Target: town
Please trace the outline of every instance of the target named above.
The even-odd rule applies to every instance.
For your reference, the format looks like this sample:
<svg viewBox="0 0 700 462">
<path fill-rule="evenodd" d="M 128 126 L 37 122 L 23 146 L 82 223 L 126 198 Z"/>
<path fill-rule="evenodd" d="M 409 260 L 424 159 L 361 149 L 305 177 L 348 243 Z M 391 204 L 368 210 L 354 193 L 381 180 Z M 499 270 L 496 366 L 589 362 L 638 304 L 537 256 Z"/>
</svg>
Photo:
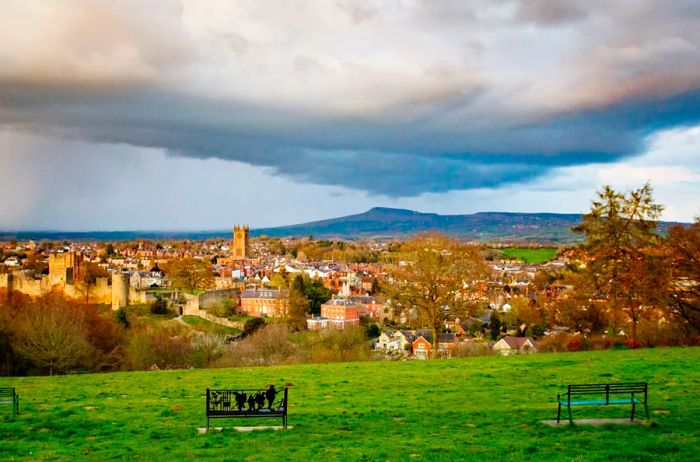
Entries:
<svg viewBox="0 0 700 462">
<path fill-rule="evenodd" d="M 95 242 L 7 241 L 0 244 L 0 293 L 42 298 L 55 293 L 81 304 L 100 306 L 127 326 L 131 311 L 147 307 L 163 319 L 227 327 L 226 343 L 247 342 L 247 337 L 262 326 L 283 326 L 291 332 L 362 332 L 357 341 L 361 354 L 351 358 L 412 359 L 610 348 L 615 345 L 626 347 L 670 345 L 692 341 L 692 333 L 685 337 L 668 310 L 640 307 L 631 319 L 625 311 L 612 311 L 607 300 L 586 303 L 576 285 L 591 258 L 579 246 L 522 248 L 500 243 L 460 243 L 455 252 L 475 251 L 473 264 L 482 268 L 471 276 L 469 301 L 465 284 L 459 297 L 440 306 L 437 314 L 423 311 L 419 300 L 402 300 L 402 289 L 396 289 L 397 269 L 419 263 L 404 260 L 411 241 L 335 241 L 304 238 L 251 238 L 248 226 L 233 226 L 231 240 L 217 239 L 198 241 L 139 240 L 115 242 Z M 189 363 L 155 359 L 153 365 L 143 363 L 140 367 L 171 368 Z M 455 244 L 448 237 L 425 235 L 442 246 Z M 454 271 L 446 264 L 435 270 L 448 276 Z"/>
</svg>

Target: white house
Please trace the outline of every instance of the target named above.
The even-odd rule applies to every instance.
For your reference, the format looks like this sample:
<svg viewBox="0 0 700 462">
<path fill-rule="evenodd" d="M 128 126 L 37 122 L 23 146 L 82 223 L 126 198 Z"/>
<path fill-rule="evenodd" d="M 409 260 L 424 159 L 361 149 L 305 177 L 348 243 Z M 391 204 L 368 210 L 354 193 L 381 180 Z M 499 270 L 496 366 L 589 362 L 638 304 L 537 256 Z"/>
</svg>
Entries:
<svg viewBox="0 0 700 462">
<path fill-rule="evenodd" d="M 493 345 L 492 349 L 499 354 L 506 355 L 521 353 L 530 353 L 538 351 L 536 347 L 537 343 L 532 337 L 521 337 L 505 336 Z"/>
</svg>

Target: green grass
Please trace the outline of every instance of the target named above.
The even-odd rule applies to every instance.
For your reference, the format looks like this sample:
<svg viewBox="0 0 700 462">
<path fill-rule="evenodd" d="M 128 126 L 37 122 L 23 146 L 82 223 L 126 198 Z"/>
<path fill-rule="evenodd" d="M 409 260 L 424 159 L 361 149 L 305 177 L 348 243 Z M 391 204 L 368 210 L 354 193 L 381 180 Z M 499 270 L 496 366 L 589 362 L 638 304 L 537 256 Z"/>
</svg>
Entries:
<svg viewBox="0 0 700 462">
<path fill-rule="evenodd" d="M 200 331 L 222 335 L 237 335 L 243 332 L 239 329 L 221 325 L 202 318 L 197 316 L 186 315 L 181 318 L 185 323 Z"/>
<path fill-rule="evenodd" d="M 0 406 L 0 460 L 204 460 L 223 461 L 260 460 L 516 460 L 606 461 L 611 460 L 661 461 L 696 460 L 700 439 L 700 347 L 530 355 L 499 358 L 486 357 L 433 361 L 343 363 L 255 368 L 117 373 L 74 376 L 16 378 L 0 378 L 0 386 L 16 386 L 21 396 L 22 414 L 13 420 L 8 406 Z M 568 383 L 624 381 L 649 381 L 651 421 L 644 425 L 593 427 L 581 426 L 550 428 L 539 422 L 556 416 L 555 397 Z M 228 419 L 213 421 L 215 426 L 225 426 L 222 432 L 199 436 L 196 429 L 204 426 L 204 392 L 206 387 L 263 387 L 270 383 L 283 384 L 291 381 L 289 423 L 295 428 L 282 432 L 236 433 L 231 427 L 255 422 Z M 630 410 L 624 406 L 575 408 L 575 417 L 624 417 Z M 272 419 L 258 421 L 264 425 L 278 422 Z"/>
<path fill-rule="evenodd" d="M 521 260 L 527 264 L 538 264 L 545 263 L 551 260 L 555 257 L 558 248 L 521 248 L 513 247 L 500 250 L 505 257 Z"/>
</svg>

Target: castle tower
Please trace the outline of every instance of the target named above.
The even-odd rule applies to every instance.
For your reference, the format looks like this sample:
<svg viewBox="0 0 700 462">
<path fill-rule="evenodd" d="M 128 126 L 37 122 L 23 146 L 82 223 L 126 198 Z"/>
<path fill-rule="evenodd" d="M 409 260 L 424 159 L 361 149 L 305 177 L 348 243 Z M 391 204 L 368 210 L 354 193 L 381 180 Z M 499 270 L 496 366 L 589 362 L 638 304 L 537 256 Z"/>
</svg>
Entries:
<svg viewBox="0 0 700 462">
<path fill-rule="evenodd" d="M 233 229 L 232 259 L 237 261 L 248 259 L 250 258 L 249 231 L 249 227 L 247 226 L 239 227 L 237 224 Z"/>
<path fill-rule="evenodd" d="M 129 274 L 118 272 L 112 274 L 112 309 L 117 310 L 128 305 L 129 295 L 130 279 Z"/>
</svg>

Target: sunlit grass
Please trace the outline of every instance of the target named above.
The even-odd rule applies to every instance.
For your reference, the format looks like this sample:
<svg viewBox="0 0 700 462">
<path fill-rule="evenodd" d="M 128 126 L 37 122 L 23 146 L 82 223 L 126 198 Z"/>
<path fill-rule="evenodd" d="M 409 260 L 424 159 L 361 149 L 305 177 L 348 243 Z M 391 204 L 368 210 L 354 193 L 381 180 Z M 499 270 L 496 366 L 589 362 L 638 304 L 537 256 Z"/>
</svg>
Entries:
<svg viewBox="0 0 700 462">
<path fill-rule="evenodd" d="M 15 386 L 22 397 L 21 415 L 14 419 L 8 406 L 0 406 L 0 460 L 182 460 L 186 459 L 235 460 L 602 460 L 694 460 L 700 441 L 697 421 L 700 414 L 700 348 L 662 349 L 550 354 L 429 361 L 341 363 L 254 368 L 165 371 L 0 379 L 0 386 Z M 569 383 L 621 381 L 649 381 L 651 422 L 638 426 L 550 428 L 539 422 L 556 416 L 555 397 Z M 236 425 L 251 425 L 251 421 L 217 420 L 212 425 L 225 427 L 222 432 L 199 436 L 196 428 L 205 426 L 204 399 L 206 387 L 263 387 L 271 383 L 291 383 L 289 424 L 295 428 L 284 432 L 259 432 L 240 434 L 230 428 Z M 625 406 L 575 408 L 575 417 L 625 417 L 630 410 Z M 279 424 L 275 419 L 252 422 L 264 425 Z"/>
<path fill-rule="evenodd" d="M 538 264 L 545 263 L 553 259 L 556 256 L 557 248 L 521 248 L 514 247 L 510 248 L 507 248 L 500 250 L 505 257 L 517 259 L 527 264 Z"/>
</svg>

